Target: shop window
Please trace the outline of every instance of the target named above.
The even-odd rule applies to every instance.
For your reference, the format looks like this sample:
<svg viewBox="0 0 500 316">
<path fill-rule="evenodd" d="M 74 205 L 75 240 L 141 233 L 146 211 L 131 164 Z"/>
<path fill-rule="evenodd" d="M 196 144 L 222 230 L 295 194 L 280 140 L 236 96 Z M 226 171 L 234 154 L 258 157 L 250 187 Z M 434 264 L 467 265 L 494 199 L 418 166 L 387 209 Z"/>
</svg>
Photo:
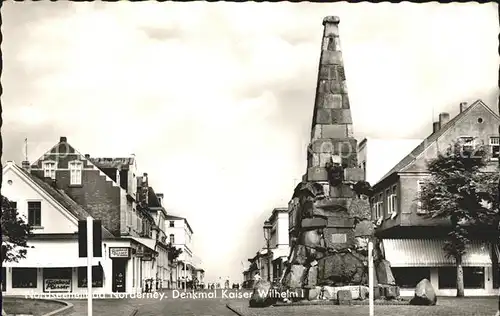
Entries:
<svg viewBox="0 0 500 316">
<path fill-rule="evenodd" d="M 422 267 L 405 267 L 401 268 L 392 268 L 392 271 L 395 278 L 397 284 L 402 288 L 415 288 L 418 283 L 423 279 L 430 280 L 430 268 Z"/>
<path fill-rule="evenodd" d="M 98 266 L 93 266 L 92 269 L 92 287 L 103 287 L 103 274 L 102 267 Z M 78 267 L 78 287 L 82 288 L 86 288 L 87 286 L 87 267 Z"/>
<path fill-rule="evenodd" d="M 44 268 L 42 272 L 43 278 L 43 292 L 71 292 L 72 286 L 72 268 Z"/>
<path fill-rule="evenodd" d="M 464 267 L 463 270 L 464 288 L 469 289 L 484 289 L 485 287 L 484 279 L 485 275 L 485 269 L 482 267 Z M 439 289 L 456 289 L 456 267 L 443 267 L 439 269 Z"/>
<path fill-rule="evenodd" d="M 7 276 L 6 272 L 6 268 L 2 266 L 1 283 L 2 292 L 6 291 L 6 276 Z"/>
<path fill-rule="evenodd" d="M 37 288 L 37 268 L 12 268 L 12 287 L 15 288 Z"/>
</svg>

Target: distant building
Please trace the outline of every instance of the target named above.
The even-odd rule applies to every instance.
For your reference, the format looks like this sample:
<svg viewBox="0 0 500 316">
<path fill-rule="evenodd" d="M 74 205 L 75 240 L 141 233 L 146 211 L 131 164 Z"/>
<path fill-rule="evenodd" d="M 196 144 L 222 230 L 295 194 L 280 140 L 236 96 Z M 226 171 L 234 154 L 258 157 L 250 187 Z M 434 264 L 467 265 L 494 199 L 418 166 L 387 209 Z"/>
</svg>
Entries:
<svg viewBox="0 0 500 316">
<path fill-rule="evenodd" d="M 193 254 L 192 247 L 193 243 L 192 241 L 193 231 L 186 218 L 172 215 L 167 215 L 165 225 L 165 231 L 168 236 L 168 241 L 177 248 L 182 250 L 182 252 L 176 260 L 175 267 L 171 272 L 172 288 L 180 288 L 184 286 L 184 283 L 191 282 L 194 269 L 196 268 L 193 263 Z"/>
<path fill-rule="evenodd" d="M 397 284 L 402 287 L 401 295 L 411 295 L 417 282 L 424 278 L 428 278 L 439 296 L 456 296 L 456 270 L 453 258 L 446 258 L 443 247 L 447 232 L 451 226 L 448 219 L 430 219 L 423 217 L 426 213 L 417 200 L 422 181 L 429 176 L 426 163 L 430 159 L 436 158 L 439 152 L 443 153 L 456 139 L 461 139 L 464 145 L 473 147 L 479 144 L 484 144 L 489 148 L 492 159 L 487 169 L 494 171 L 498 163 L 500 145 L 498 131 L 500 117 L 481 101 L 477 100 L 469 106 L 464 103 L 460 104 L 460 113 L 451 120 L 449 113 L 440 113 L 438 122 L 433 123 L 433 131 L 430 135 L 390 169 L 378 182 L 373 185 L 374 195 L 371 201 L 373 219 L 382 223 L 375 233 L 381 238 L 386 257 L 391 263 Z M 482 235 L 473 235 L 472 244 L 463 259 L 465 296 L 497 295 L 499 281 L 498 272 L 498 247 L 493 247 Z"/>
<path fill-rule="evenodd" d="M 275 208 L 273 211 L 271 216 L 268 220 L 272 226 L 270 244 L 272 258 L 271 271 L 271 280 L 279 280 L 284 270 L 286 262 L 290 253 L 289 234 L 288 236 L 289 228 L 288 208 Z"/>
</svg>

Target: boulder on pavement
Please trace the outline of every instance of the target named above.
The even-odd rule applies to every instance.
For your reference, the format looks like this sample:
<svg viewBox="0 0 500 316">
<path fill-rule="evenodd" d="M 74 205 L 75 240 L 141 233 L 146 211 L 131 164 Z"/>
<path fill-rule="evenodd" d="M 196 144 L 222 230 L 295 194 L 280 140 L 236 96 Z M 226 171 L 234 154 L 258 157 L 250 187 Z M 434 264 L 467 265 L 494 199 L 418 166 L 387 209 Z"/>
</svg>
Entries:
<svg viewBox="0 0 500 316">
<path fill-rule="evenodd" d="M 425 279 L 423 279 L 417 284 L 414 297 L 411 299 L 410 304 L 413 305 L 436 305 L 437 299 L 436 293 L 429 280 Z"/>
<path fill-rule="evenodd" d="M 349 290 L 339 290 L 337 293 L 337 300 L 339 305 L 351 305 L 352 297 L 352 292 Z"/>
<path fill-rule="evenodd" d="M 276 302 L 276 299 L 273 298 L 268 295 L 270 290 L 271 290 L 271 283 L 268 281 L 263 280 L 259 280 L 255 285 L 254 288 L 253 293 L 249 302 L 249 306 L 252 307 L 266 307 L 270 306 Z"/>
<path fill-rule="evenodd" d="M 307 299 L 311 301 L 312 300 L 317 300 L 322 299 L 322 288 L 320 287 L 314 287 L 306 290 L 307 294 Z"/>
</svg>

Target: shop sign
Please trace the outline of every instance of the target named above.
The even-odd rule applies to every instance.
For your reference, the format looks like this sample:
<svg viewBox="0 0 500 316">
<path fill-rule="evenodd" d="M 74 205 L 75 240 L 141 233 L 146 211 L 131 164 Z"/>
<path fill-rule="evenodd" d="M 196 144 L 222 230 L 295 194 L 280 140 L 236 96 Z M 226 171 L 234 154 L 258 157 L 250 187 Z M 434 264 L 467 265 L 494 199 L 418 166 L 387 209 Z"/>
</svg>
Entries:
<svg viewBox="0 0 500 316">
<path fill-rule="evenodd" d="M 143 258 L 142 256 L 142 261 L 151 261 L 153 256 L 153 254 L 148 248 L 144 253 Z"/>
<path fill-rule="evenodd" d="M 130 258 L 130 248 L 126 247 L 110 247 L 109 250 L 109 257 L 112 258 Z"/>
<path fill-rule="evenodd" d="M 44 291 L 47 292 L 71 292 L 71 279 L 45 279 L 44 282 Z"/>
<path fill-rule="evenodd" d="M 139 245 L 137 249 L 136 250 L 135 256 L 138 257 L 143 257 L 144 255 L 144 247 L 140 245 Z"/>
</svg>

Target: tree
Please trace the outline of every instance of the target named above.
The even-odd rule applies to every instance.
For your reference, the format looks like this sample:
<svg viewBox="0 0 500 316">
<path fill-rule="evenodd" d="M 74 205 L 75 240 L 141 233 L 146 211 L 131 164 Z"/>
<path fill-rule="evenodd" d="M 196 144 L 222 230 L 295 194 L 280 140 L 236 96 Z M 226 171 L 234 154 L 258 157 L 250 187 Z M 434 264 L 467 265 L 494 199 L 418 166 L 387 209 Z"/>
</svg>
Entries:
<svg viewBox="0 0 500 316">
<path fill-rule="evenodd" d="M 174 246 L 170 243 L 168 243 L 167 246 L 168 257 L 169 261 L 173 261 L 173 260 L 177 259 L 182 252 L 182 249 L 178 248 Z"/>
<path fill-rule="evenodd" d="M 19 214 L 17 210 L 5 196 L 2 196 L 2 209 L 1 218 L 2 240 L 2 246 L 1 250 L 2 262 L 17 262 L 21 259 L 26 258 L 27 248 L 34 248 L 27 245 L 28 238 L 32 235 L 31 228 Z"/>
<path fill-rule="evenodd" d="M 455 141 L 444 154 L 438 154 L 437 158 L 428 161 L 427 166 L 431 176 L 422 184 L 419 199 L 422 209 L 427 211 L 427 216 L 431 218 L 449 218 L 451 223 L 451 230 L 448 235 L 448 239 L 445 243 L 444 250 L 447 256 L 455 259 L 457 271 L 457 297 L 464 297 L 464 287 L 462 259 L 467 250 L 471 230 L 478 227 L 498 225 L 498 186 L 499 176 L 498 169 L 494 172 L 484 172 L 490 158 L 485 146 L 478 146 L 474 148 L 466 146 L 460 141 Z"/>
</svg>

